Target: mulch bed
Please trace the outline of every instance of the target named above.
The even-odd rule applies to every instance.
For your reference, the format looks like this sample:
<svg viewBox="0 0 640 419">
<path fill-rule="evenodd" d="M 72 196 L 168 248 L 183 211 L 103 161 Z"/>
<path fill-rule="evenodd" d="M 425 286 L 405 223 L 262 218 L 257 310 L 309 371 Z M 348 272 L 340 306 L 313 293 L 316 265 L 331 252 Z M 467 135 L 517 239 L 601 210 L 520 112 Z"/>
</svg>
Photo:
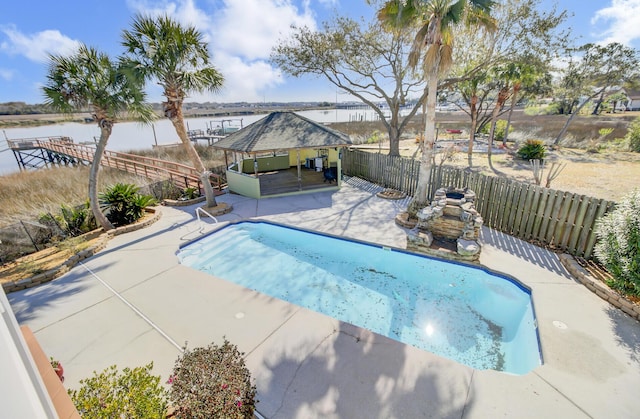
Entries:
<svg viewBox="0 0 640 419">
<path fill-rule="evenodd" d="M 584 269 L 594 278 L 600 281 L 604 284 L 608 286 L 607 284 L 613 277 L 605 268 L 596 262 L 592 260 L 585 260 L 584 258 L 574 257 L 577 263 Z M 636 304 L 640 304 L 640 298 L 632 296 L 626 295 L 623 297 Z"/>
<path fill-rule="evenodd" d="M 382 191 L 377 193 L 376 196 L 385 199 L 397 200 L 406 198 L 407 197 L 406 193 L 403 192 L 398 190 L 387 188 L 389 189 L 385 189 Z"/>
</svg>

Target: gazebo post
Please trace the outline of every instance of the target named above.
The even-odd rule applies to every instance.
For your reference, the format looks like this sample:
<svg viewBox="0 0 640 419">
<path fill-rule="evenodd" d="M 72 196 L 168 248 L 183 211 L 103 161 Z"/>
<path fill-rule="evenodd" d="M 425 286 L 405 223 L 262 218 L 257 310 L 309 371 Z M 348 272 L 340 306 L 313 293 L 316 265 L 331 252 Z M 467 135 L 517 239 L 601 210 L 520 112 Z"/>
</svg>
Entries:
<svg viewBox="0 0 640 419">
<path fill-rule="evenodd" d="M 300 149 L 296 149 L 297 165 L 297 174 L 298 178 L 299 190 L 300 192 L 302 190 L 301 173 L 301 164 L 300 153 Z"/>
</svg>

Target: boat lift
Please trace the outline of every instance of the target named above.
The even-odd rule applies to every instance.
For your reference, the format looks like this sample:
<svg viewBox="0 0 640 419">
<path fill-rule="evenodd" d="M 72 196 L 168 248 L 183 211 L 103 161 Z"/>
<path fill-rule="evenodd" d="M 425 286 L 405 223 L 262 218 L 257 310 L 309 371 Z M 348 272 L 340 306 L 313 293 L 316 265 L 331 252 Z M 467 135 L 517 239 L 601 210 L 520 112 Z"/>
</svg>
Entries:
<svg viewBox="0 0 640 419">
<path fill-rule="evenodd" d="M 207 125 L 207 134 L 212 135 L 226 136 L 227 135 L 243 128 L 243 118 L 236 118 L 234 119 L 230 119 L 214 120 L 210 121 Z M 231 124 L 236 121 L 236 126 Z M 239 125 L 238 127 L 237 121 L 239 121 Z M 224 124 L 227 123 L 227 126 Z"/>
</svg>

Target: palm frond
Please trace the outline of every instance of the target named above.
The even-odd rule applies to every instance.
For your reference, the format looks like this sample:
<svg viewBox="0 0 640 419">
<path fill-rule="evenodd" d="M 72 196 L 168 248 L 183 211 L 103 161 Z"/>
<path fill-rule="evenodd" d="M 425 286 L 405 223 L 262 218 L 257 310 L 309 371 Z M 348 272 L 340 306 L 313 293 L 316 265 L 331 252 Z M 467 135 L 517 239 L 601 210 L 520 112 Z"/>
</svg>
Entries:
<svg viewBox="0 0 640 419">
<path fill-rule="evenodd" d="M 134 19 L 130 30 L 124 30 L 122 43 L 126 50 L 125 56 L 128 61 L 128 71 L 135 72 L 147 80 L 156 79 L 163 89 L 168 100 L 173 101 L 181 101 L 191 92 L 217 91 L 222 85 L 224 77 L 210 64 L 211 60 L 207 45 L 204 41 L 204 36 L 195 27 L 182 25 L 167 15 L 156 17 L 137 15 Z"/>
<path fill-rule="evenodd" d="M 118 61 L 114 61 L 106 54 L 85 45 L 81 45 L 76 52 L 68 56 L 51 56 L 47 76 L 47 81 L 43 89 L 45 97 L 45 102 L 61 112 L 70 112 L 89 109 L 102 119 L 115 122 L 121 114 L 125 113 L 137 119 L 148 120 L 152 112 L 150 106 L 145 104 L 144 85 L 139 78 L 130 77 L 131 73 L 120 67 Z"/>
<path fill-rule="evenodd" d="M 412 0 L 393 0 L 385 3 L 377 13 L 377 17 L 386 29 L 395 30 L 393 29 L 405 28 L 409 26 L 415 25 L 420 18 L 421 14 L 417 8 L 419 2 Z"/>
<path fill-rule="evenodd" d="M 427 22 L 421 26 L 417 32 L 413 42 L 409 53 L 408 62 L 409 66 L 415 69 L 418 65 L 422 58 L 422 54 L 423 50 L 427 44 L 427 38 L 429 31 L 429 22 Z"/>
</svg>

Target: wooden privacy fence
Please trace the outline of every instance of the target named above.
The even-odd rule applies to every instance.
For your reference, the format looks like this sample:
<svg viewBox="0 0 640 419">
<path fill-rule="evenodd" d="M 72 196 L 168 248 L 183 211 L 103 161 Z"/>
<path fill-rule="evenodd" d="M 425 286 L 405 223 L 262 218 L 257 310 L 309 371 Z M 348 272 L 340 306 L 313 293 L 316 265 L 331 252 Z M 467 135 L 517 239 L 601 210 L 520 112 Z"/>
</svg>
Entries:
<svg viewBox="0 0 640 419">
<path fill-rule="evenodd" d="M 435 190 L 441 187 L 471 188 L 477 195 L 476 208 L 482 216 L 486 226 L 525 240 L 536 242 L 561 250 L 576 256 L 591 258 L 596 239 L 595 226 L 597 220 L 615 206 L 614 202 L 572 193 L 559 191 L 527 183 L 505 178 L 485 175 L 447 166 L 440 167 L 434 166 L 431 173 L 431 180 L 428 190 L 428 197 L 433 196 Z M 415 192 L 418 181 L 419 161 L 407 158 L 353 150 L 344 150 L 342 166 L 344 174 L 362 178 L 385 187 L 400 190 L 412 196 Z"/>
</svg>

